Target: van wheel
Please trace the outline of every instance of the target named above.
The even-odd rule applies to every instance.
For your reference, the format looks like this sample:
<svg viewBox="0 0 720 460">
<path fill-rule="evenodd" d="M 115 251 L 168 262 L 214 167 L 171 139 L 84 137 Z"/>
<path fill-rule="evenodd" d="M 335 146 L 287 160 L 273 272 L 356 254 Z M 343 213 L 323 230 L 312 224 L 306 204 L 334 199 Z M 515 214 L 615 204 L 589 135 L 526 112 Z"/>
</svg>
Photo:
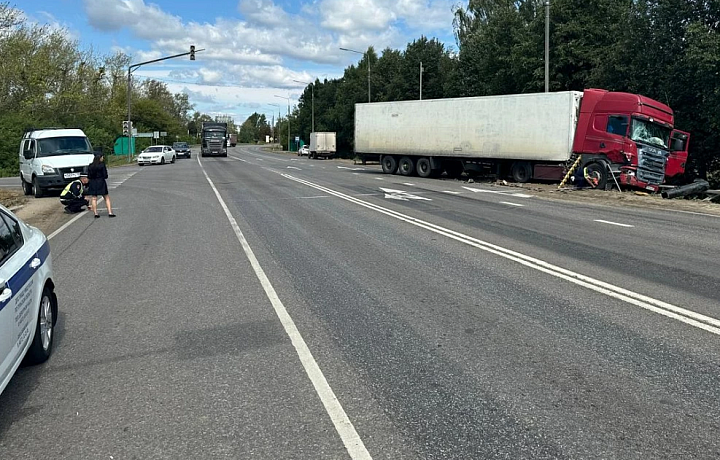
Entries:
<svg viewBox="0 0 720 460">
<path fill-rule="evenodd" d="M 520 183 L 526 183 L 531 179 L 532 175 L 532 167 L 530 163 L 524 161 L 521 161 L 513 163 L 511 171 L 512 177 L 515 182 Z"/>
<path fill-rule="evenodd" d="M 32 184 L 25 182 L 21 175 L 21 181 L 23 189 L 24 195 L 29 195 L 33 194 L 33 188 Z"/>
<path fill-rule="evenodd" d="M 37 177 L 33 178 L 33 183 L 32 187 L 34 194 L 35 198 L 42 198 L 44 195 L 44 191 L 40 185 L 39 186 L 39 181 Z"/>
<path fill-rule="evenodd" d="M 384 173 L 389 174 L 395 174 L 397 170 L 398 166 L 395 157 L 388 155 L 384 155 L 381 159 L 382 169 Z"/>
<path fill-rule="evenodd" d="M 57 304 L 56 298 L 51 290 L 46 286 L 43 290 L 39 308 L 38 316 L 35 333 L 32 343 L 25 358 L 26 362 L 31 365 L 38 364 L 45 362 L 51 356 L 54 336 L 54 327 L 56 322 Z"/>
<path fill-rule="evenodd" d="M 173 155 L 171 162 L 173 165 L 176 161 L 176 156 Z"/>
</svg>

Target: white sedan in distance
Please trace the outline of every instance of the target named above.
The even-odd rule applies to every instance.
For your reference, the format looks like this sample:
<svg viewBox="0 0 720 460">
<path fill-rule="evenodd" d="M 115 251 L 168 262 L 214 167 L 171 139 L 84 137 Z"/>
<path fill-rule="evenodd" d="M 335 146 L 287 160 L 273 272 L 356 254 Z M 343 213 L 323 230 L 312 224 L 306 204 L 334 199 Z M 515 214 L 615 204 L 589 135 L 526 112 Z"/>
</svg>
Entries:
<svg viewBox="0 0 720 460">
<path fill-rule="evenodd" d="M 309 149 L 307 145 L 305 145 L 299 149 L 297 155 L 300 156 L 309 156 Z"/>
<path fill-rule="evenodd" d="M 140 155 L 138 155 L 137 160 L 138 165 L 142 166 L 145 165 L 158 164 L 175 163 L 177 154 L 172 147 L 165 145 L 154 145 L 156 146 L 151 146 L 142 151 Z"/>
</svg>

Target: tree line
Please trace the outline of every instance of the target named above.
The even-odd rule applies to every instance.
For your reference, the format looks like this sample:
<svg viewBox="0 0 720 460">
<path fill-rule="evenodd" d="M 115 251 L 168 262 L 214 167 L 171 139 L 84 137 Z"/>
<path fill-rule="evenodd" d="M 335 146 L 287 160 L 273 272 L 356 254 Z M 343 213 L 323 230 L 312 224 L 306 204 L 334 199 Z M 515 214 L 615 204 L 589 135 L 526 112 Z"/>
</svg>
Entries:
<svg viewBox="0 0 720 460">
<path fill-rule="evenodd" d="M 117 137 L 122 135 L 122 121 L 127 118 L 127 73 L 130 57 L 122 53 L 99 55 L 91 50 L 84 50 L 62 30 L 30 23 L 20 11 L 5 3 L 0 3 L 0 54 L 4 62 L 0 69 L 0 174 L 7 176 L 18 175 L 18 159 L 20 140 L 26 129 L 46 127 L 78 127 L 84 130 L 94 147 L 102 147 L 104 152 L 112 152 Z M 188 124 L 194 120 L 187 115 L 194 109 L 186 94 L 170 92 L 164 83 L 152 79 L 135 82 L 132 88 L 132 116 L 135 128 L 140 132 L 164 131 L 168 133 L 167 139 L 190 140 Z M 149 144 L 150 139 L 137 139 L 137 149 Z M 194 121 L 210 117 L 195 113 Z"/>
<path fill-rule="evenodd" d="M 674 110 L 677 128 L 691 132 L 689 173 L 709 178 L 718 186 L 720 172 L 720 0 L 551 0 L 549 90 L 560 91 L 596 88 L 642 94 L 667 104 Z M 420 96 L 420 62 L 424 68 L 422 92 L 423 99 L 544 92 L 544 65 L 545 0 L 470 0 L 466 6 L 455 8 L 453 25 L 457 49 L 448 49 L 436 39 L 421 37 L 408 44 L 404 50 L 384 49 L 379 56 L 371 46 L 358 64 L 347 67 L 341 78 L 318 80 L 306 87 L 290 117 L 291 137 L 299 136 L 307 142 L 311 128 L 312 90 L 314 97 L 315 131 L 336 131 L 338 136 L 338 149 L 346 156 L 353 156 L 354 104 L 368 101 L 368 64 L 370 68 L 371 101 L 417 100 Z M 282 144 L 287 147 L 287 120 L 283 119 L 277 128 Z"/>
</svg>

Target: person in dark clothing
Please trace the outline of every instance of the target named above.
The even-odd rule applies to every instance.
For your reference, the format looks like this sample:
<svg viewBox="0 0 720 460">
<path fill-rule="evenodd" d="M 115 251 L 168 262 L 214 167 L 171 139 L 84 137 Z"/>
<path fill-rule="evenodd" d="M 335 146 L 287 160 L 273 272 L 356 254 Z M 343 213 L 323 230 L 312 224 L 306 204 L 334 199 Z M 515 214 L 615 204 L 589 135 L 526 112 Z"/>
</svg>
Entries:
<svg viewBox="0 0 720 460">
<path fill-rule="evenodd" d="M 82 175 L 80 178 L 67 185 L 60 195 L 60 201 L 65 207 L 65 213 L 74 213 L 81 212 L 84 206 L 89 206 L 89 202 L 84 196 L 84 188 L 88 183 L 88 179 L 86 175 Z"/>
<path fill-rule="evenodd" d="M 89 181 L 87 189 L 87 195 L 91 197 L 91 207 L 95 218 L 99 218 L 97 211 L 97 196 L 103 196 L 108 210 L 108 217 L 116 217 L 112 211 L 112 207 L 106 181 L 108 174 L 106 166 L 104 163 L 104 155 L 100 152 L 95 152 L 93 162 L 89 165 L 88 172 L 88 177 Z"/>
</svg>

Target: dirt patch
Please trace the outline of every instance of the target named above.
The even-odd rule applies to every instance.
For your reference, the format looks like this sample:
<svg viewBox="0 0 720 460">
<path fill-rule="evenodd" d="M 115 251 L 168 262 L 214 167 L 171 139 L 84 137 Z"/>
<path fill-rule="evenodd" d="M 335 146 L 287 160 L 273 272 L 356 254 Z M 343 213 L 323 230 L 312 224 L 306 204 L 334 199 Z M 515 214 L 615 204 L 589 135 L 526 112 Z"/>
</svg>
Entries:
<svg viewBox="0 0 720 460">
<path fill-rule="evenodd" d="M 44 233 L 48 235 L 70 220 L 74 215 L 65 214 L 62 204 L 59 201 L 58 197 L 37 198 L 29 198 L 25 203 L 23 207 L 15 211 L 15 214 L 21 219 L 30 225 L 37 227 Z"/>
<path fill-rule="evenodd" d="M 681 198 L 671 199 L 664 199 L 658 194 L 651 194 L 643 192 L 625 191 L 606 191 L 587 189 L 578 189 L 570 188 L 558 189 L 557 184 L 518 184 L 500 181 L 493 182 L 475 181 L 480 184 L 488 185 L 499 190 L 505 189 L 522 190 L 527 193 L 531 193 L 541 199 L 571 201 L 587 204 L 588 203 L 609 206 L 617 206 L 638 207 L 656 209 L 693 212 L 709 214 L 720 216 L 720 204 L 698 199 L 685 199 Z"/>
<path fill-rule="evenodd" d="M 15 209 L 20 207 L 24 205 L 29 199 L 20 189 L 16 190 L 12 189 L 0 189 L 0 203 L 6 207 L 10 209 Z"/>
</svg>

